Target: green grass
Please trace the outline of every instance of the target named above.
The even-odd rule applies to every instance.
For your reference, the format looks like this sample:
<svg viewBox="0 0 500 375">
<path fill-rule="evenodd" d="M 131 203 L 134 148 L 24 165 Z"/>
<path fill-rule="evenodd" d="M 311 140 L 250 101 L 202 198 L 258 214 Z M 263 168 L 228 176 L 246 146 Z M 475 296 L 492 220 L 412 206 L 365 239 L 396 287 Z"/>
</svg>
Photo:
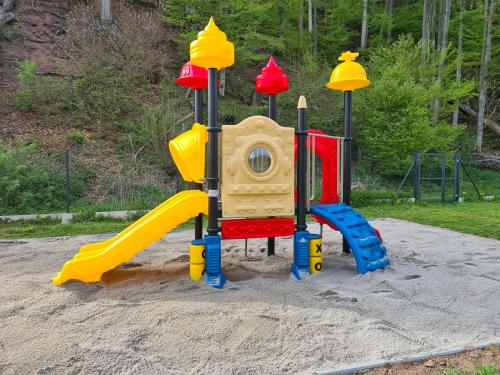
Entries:
<svg viewBox="0 0 500 375">
<path fill-rule="evenodd" d="M 5 223 L 0 223 L 0 239 L 14 239 L 27 238 L 48 237 L 67 236 L 86 235 L 99 234 L 118 233 L 134 222 L 131 220 L 108 220 L 89 221 L 85 221 L 68 224 L 55 223 L 35 222 L 29 221 L 25 222 Z M 183 229 L 194 228 L 193 224 L 194 220 L 191 220 L 181 225 L 176 229 Z"/>
<path fill-rule="evenodd" d="M 455 367 L 448 368 L 445 373 L 445 375 L 500 375 L 500 368 L 494 366 L 483 364 L 479 364 L 472 370 L 466 370 Z"/>
<path fill-rule="evenodd" d="M 467 202 L 456 204 L 452 203 L 444 204 L 422 204 L 386 205 L 366 207 L 360 208 L 360 211 L 369 218 L 387 217 L 411 221 L 418 223 L 440 227 L 491 238 L 500 239 L 500 200 L 487 202 L 485 201 Z"/>
<path fill-rule="evenodd" d="M 369 219 L 386 217 L 412 221 L 417 223 L 431 225 L 500 240 L 500 200 L 488 202 L 484 201 L 466 202 L 459 204 L 409 204 L 368 206 L 358 209 Z M 87 234 L 116 233 L 130 225 L 134 220 L 93 219 L 91 215 L 82 214 L 76 218 L 74 223 L 64 225 L 50 220 L 41 220 L 25 222 L 7 223 L 0 223 L 0 238 L 7 239 L 60 236 L 69 236 Z M 193 228 L 193 219 L 181 225 L 178 229 Z"/>
</svg>

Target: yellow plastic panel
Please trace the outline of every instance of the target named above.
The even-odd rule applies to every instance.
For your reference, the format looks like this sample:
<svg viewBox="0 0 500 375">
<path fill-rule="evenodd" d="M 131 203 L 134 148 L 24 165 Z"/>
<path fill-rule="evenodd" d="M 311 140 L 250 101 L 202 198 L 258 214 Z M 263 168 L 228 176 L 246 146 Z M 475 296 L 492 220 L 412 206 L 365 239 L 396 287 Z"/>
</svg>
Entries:
<svg viewBox="0 0 500 375">
<path fill-rule="evenodd" d="M 311 238 L 309 244 L 309 255 L 310 270 L 311 274 L 315 274 L 321 272 L 322 270 L 322 238 Z"/>
<path fill-rule="evenodd" d="M 135 255 L 151 244 L 159 239 L 179 225 L 200 213 L 208 214 L 208 197 L 206 193 L 198 190 L 190 190 L 176 194 L 150 213 L 136 222 L 109 241 L 101 242 L 102 247 L 88 247 L 78 254 L 64 265 L 61 271 L 53 278 L 53 282 L 58 286 L 71 279 L 87 282 L 96 282 L 100 280 L 103 273 L 112 269 L 125 262 L 129 261 Z"/>
<path fill-rule="evenodd" d="M 194 281 L 199 281 L 203 275 L 205 271 L 205 246 L 202 244 L 190 244 L 190 278 Z"/>
<path fill-rule="evenodd" d="M 223 217 L 230 218 L 279 216 L 294 215 L 294 129 L 280 126 L 272 120 L 263 116 L 252 116 L 235 125 L 222 125 L 222 162 L 221 166 L 222 178 L 222 203 Z"/>
<path fill-rule="evenodd" d="M 207 128 L 203 125 L 196 123 L 192 127 L 192 129 L 181 134 L 169 142 L 169 149 L 176 165 L 184 180 L 188 182 L 192 182 L 201 183 L 205 172 L 205 147 L 208 140 Z"/>
</svg>

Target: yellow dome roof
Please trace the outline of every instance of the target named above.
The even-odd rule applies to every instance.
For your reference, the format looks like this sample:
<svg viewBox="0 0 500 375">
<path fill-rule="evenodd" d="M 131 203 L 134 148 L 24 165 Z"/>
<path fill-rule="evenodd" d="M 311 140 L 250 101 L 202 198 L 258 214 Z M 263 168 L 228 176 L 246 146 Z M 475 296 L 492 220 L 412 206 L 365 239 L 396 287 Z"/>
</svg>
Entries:
<svg viewBox="0 0 500 375">
<path fill-rule="evenodd" d="M 190 61 L 193 65 L 205 68 L 215 68 L 220 69 L 228 67 L 234 64 L 234 45 L 227 40 L 226 34 L 219 29 L 211 16 L 208 24 L 204 30 L 198 33 L 198 39 L 190 43 Z"/>
<path fill-rule="evenodd" d="M 357 89 L 369 86 L 370 82 L 367 78 L 366 72 L 362 65 L 354 61 L 359 55 L 359 53 L 353 53 L 349 51 L 342 53 L 338 60 L 344 62 L 336 66 L 331 75 L 330 80 L 326 85 L 329 88 L 334 90 L 349 91 L 353 91 Z"/>
</svg>

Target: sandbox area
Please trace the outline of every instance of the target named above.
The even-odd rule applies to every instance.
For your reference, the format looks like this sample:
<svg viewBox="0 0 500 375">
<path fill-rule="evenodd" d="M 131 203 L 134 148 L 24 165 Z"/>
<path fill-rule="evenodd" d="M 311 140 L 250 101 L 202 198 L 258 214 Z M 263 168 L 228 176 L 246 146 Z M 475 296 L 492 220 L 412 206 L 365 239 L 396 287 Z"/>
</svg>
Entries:
<svg viewBox="0 0 500 375">
<path fill-rule="evenodd" d="M 186 374 L 309 373 L 352 363 L 392 358 L 497 340 L 500 336 L 500 241 L 483 238 L 392 219 L 379 219 L 372 222 L 382 233 L 393 264 L 385 270 L 358 277 L 353 257 L 341 254 L 341 238 L 338 233 L 324 229 L 324 273 L 299 282 L 287 273 L 291 264 L 292 240 L 277 239 L 277 256 L 266 258 L 264 240 L 250 240 L 248 258 L 244 256 L 244 241 L 223 241 L 223 268 L 229 281 L 223 290 L 216 290 L 204 284 L 196 285 L 189 280 L 187 250 L 192 231 L 173 232 L 134 258 L 133 262 L 105 274 L 100 284 L 69 282 L 61 287 L 53 285 L 50 279 L 81 245 L 101 240 L 109 236 L 88 236 L 10 241 L 0 241 L 0 374 L 34 373 L 97 373 Z M 313 232 L 318 226 L 309 225 Z"/>
</svg>

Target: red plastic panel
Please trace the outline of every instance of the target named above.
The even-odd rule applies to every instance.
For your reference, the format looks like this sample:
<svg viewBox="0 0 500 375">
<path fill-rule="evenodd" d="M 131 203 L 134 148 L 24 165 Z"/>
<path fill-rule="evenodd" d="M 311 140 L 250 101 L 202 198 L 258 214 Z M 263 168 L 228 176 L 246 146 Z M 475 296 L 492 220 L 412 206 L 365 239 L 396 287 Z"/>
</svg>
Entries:
<svg viewBox="0 0 500 375">
<path fill-rule="evenodd" d="M 320 224 L 325 224 L 331 228 L 332 229 L 337 231 L 338 229 L 330 222 L 326 220 L 319 216 L 312 214 L 310 215 Z"/>
<path fill-rule="evenodd" d="M 277 237 L 281 237 L 293 235 L 295 231 L 295 224 L 293 218 L 265 218 L 261 219 L 249 219 L 227 220 L 223 220 L 221 226 L 223 239 L 237 239 L 254 238 Z"/>
<path fill-rule="evenodd" d="M 337 191 L 338 182 L 337 181 L 339 171 L 338 168 L 338 157 L 337 152 L 338 140 L 336 139 L 320 137 L 316 137 L 315 144 L 315 153 L 321 158 L 322 164 L 322 193 L 320 201 L 322 203 L 339 203 L 339 197 Z M 320 131 L 311 129 L 307 131 L 310 134 L 314 134 L 325 135 L 325 133 Z M 295 159 L 297 159 L 297 152 L 298 148 L 297 141 L 297 137 L 295 137 Z M 311 139 L 309 136 L 307 144 L 308 149 L 312 147 Z"/>
</svg>

